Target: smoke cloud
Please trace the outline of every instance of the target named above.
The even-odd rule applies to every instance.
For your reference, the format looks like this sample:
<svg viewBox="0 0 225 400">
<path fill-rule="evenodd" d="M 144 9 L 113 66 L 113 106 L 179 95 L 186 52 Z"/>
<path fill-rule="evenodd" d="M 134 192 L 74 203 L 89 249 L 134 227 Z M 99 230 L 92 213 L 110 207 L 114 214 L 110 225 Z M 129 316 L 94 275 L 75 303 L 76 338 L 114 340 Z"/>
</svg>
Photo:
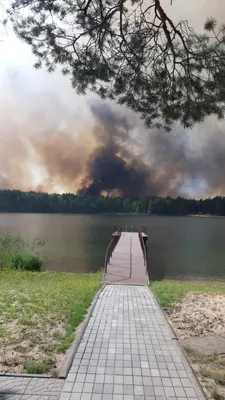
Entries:
<svg viewBox="0 0 225 400">
<path fill-rule="evenodd" d="M 0 112 L 1 141 L 0 154 L 0 187 L 5 188 L 54 192 L 68 191 L 93 195 L 106 194 L 128 196 L 161 195 L 192 195 L 203 196 L 225 193 L 224 175 L 225 171 L 225 142 L 224 123 L 211 118 L 189 131 L 175 125 L 171 132 L 148 130 L 132 112 L 120 107 L 94 99 L 84 101 L 75 95 L 69 85 L 65 87 L 65 93 L 61 89 L 60 98 L 56 96 L 56 80 L 50 86 L 45 88 L 45 92 L 21 87 L 23 75 L 11 73 L 4 78 L 5 92 L 0 93 L 8 93 L 8 98 L 4 95 L 5 102 Z M 71 95 L 74 99 L 75 106 L 72 100 Z"/>
<path fill-rule="evenodd" d="M 83 186 L 79 192 L 91 195 L 99 195 L 102 193 L 108 193 L 129 196 L 134 195 L 134 191 L 140 195 L 146 194 L 149 189 L 149 171 L 147 167 L 144 163 L 139 161 L 129 148 L 130 145 L 137 146 L 131 135 L 132 126 L 127 117 L 117 112 L 112 110 L 108 104 L 94 102 L 96 103 L 90 104 L 90 108 L 94 117 L 95 122 L 95 126 L 93 130 L 93 134 L 96 140 L 97 147 L 90 156 L 86 168 L 86 181 L 83 179 Z"/>
<path fill-rule="evenodd" d="M 14 59 L 9 51 L 10 47 L 6 40 L 5 47 L 7 58 L 1 48 L 3 62 L 0 67 L 0 188 L 5 189 L 38 190 L 50 192 L 69 192 L 96 195 L 104 194 L 130 196 L 158 195 L 206 197 L 225 193 L 225 123 L 209 117 L 203 124 L 197 125 L 191 130 L 185 130 L 177 124 L 170 133 L 147 129 L 135 114 L 124 108 L 100 101 L 93 96 L 80 97 L 75 94 L 68 81 L 59 74 L 49 75 L 43 71 L 32 70 L 32 57 L 27 55 L 27 47 L 19 43 Z M 207 0 L 173 1 L 173 6 L 169 7 L 170 1 L 164 0 L 165 7 L 168 7 L 171 15 L 178 19 L 189 19 L 192 26 L 201 28 L 207 16 L 215 16 L 221 23 L 222 8 L 225 12 L 225 1 L 218 0 L 213 4 Z"/>
</svg>

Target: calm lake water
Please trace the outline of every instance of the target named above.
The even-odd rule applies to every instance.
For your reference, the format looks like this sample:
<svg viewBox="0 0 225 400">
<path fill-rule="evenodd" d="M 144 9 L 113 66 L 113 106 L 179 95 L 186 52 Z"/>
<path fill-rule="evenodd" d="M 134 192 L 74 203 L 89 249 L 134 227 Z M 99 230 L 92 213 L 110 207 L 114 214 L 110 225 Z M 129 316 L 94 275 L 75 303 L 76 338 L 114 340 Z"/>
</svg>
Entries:
<svg viewBox="0 0 225 400">
<path fill-rule="evenodd" d="M 161 217 L 122 215 L 87 215 L 31 214 L 0 214 L 0 232 L 15 235 L 20 235 L 30 240 L 39 238 L 45 241 L 43 251 L 47 268 L 61 271 L 80 272 L 92 272 L 101 269 L 104 264 L 105 251 L 111 238 L 112 226 L 117 223 L 122 226 L 129 225 L 143 225 L 147 226 L 149 238 L 147 243 L 148 247 L 149 268 L 151 277 L 160 279 L 166 277 L 179 277 L 183 275 L 203 277 L 225 278 L 225 218 L 170 217 Z"/>
</svg>

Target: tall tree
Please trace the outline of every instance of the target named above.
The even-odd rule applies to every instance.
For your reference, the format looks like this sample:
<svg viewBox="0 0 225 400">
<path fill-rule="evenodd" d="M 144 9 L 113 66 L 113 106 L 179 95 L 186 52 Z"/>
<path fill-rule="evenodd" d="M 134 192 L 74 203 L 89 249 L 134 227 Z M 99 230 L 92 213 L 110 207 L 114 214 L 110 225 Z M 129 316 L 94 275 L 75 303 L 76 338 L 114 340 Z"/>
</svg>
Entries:
<svg viewBox="0 0 225 400">
<path fill-rule="evenodd" d="M 18 190 L 0 190 L 0 212 L 15 212 L 54 213 L 141 213 L 146 214 L 149 209 L 152 214 L 163 215 L 183 215 L 200 212 L 212 214 L 225 215 L 225 197 L 218 197 L 201 200 L 187 199 L 179 197 L 175 198 L 167 197 L 147 196 L 142 198 L 136 197 L 127 198 L 117 197 L 108 197 L 98 196 L 100 197 L 81 195 L 75 195 L 71 193 L 66 193 L 61 195 L 54 193 L 53 194 L 38 192 L 22 192 Z"/>
<path fill-rule="evenodd" d="M 225 26 L 217 28 L 215 19 L 208 19 L 205 24 L 205 33 L 197 35 L 184 20 L 176 25 L 163 8 L 160 0 L 13 0 L 8 12 L 17 34 L 32 46 L 34 53 L 37 57 L 36 67 L 39 68 L 44 64 L 51 73 L 60 64 L 63 73 L 71 76 L 72 84 L 78 93 L 84 93 L 88 90 L 95 92 L 103 98 L 110 98 L 128 106 L 143 117 L 148 126 L 162 126 L 169 127 L 173 121 L 178 120 L 187 127 L 198 121 L 202 121 L 206 115 L 215 114 L 219 117 L 223 117 L 225 100 Z"/>
</svg>

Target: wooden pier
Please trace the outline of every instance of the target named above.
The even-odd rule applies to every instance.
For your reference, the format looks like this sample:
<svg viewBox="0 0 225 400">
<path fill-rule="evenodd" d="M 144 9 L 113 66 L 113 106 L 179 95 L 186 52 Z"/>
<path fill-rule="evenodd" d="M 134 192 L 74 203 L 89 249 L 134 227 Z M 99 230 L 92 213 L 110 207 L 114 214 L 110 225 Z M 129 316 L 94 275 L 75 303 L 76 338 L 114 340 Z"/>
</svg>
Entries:
<svg viewBox="0 0 225 400">
<path fill-rule="evenodd" d="M 145 242 L 147 239 L 147 234 L 139 230 L 136 232 L 132 232 L 124 231 L 121 228 L 113 233 L 111 242 L 106 253 L 105 268 L 104 283 L 109 284 L 136 285 L 143 286 L 148 285 L 149 279 L 148 280 L 147 261 Z"/>
</svg>

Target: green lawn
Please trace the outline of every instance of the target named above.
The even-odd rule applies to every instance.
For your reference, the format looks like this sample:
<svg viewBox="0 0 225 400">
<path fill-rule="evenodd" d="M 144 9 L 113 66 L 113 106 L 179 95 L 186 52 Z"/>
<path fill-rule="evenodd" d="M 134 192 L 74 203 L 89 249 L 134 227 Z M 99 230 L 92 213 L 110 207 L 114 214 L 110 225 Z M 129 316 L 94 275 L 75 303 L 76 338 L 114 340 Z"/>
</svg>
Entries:
<svg viewBox="0 0 225 400">
<path fill-rule="evenodd" d="M 101 286 L 102 274 L 76 274 L 52 272 L 32 272 L 8 270 L 9 271 L 0 271 L 0 371 L 23 371 L 34 372 L 49 369 L 54 370 L 56 366 L 62 359 L 62 352 L 69 347 L 74 337 L 74 331 L 81 321 L 94 296 Z"/>
<path fill-rule="evenodd" d="M 158 299 L 162 307 L 169 307 L 173 304 L 178 302 L 186 293 L 197 293 L 195 292 L 210 294 L 225 294 L 225 285 L 218 281 L 218 284 L 207 282 L 184 282 L 186 281 L 181 282 L 169 280 L 164 280 L 162 281 L 155 281 L 150 283 L 150 287 L 151 289 Z"/>
</svg>

